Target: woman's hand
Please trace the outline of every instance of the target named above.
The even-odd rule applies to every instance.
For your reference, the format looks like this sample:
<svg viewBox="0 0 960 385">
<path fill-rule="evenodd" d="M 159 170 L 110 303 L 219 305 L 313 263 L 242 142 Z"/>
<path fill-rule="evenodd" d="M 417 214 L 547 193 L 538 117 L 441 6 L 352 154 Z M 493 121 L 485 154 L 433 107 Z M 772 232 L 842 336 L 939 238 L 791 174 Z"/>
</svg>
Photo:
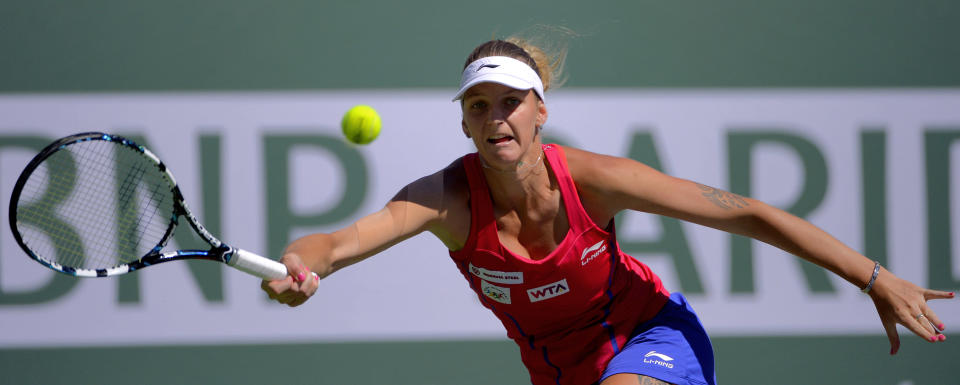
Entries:
<svg viewBox="0 0 960 385">
<path fill-rule="evenodd" d="M 298 306 L 303 303 L 315 293 L 318 287 L 319 277 L 311 272 L 303 263 L 301 259 L 297 254 L 291 253 L 287 253 L 280 260 L 287 268 L 288 272 L 288 276 L 280 280 L 268 281 L 262 281 L 261 287 L 268 295 L 272 299 L 292 307 Z"/>
<path fill-rule="evenodd" d="M 876 307 L 891 344 L 891 355 L 896 354 L 900 346 L 900 339 L 896 328 L 896 324 L 902 324 L 915 334 L 931 343 L 945 341 L 946 337 L 941 332 L 945 329 L 945 325 L 928 305 L 926 301 L 934 299 L 949 299 L 954 298 L 955 294 L 950 292 L 931 290 L 922 288 L 908 281 L 901 279 L 884 269 L 879 275 L 873 288 L 869 293 Z"/>
</svg>

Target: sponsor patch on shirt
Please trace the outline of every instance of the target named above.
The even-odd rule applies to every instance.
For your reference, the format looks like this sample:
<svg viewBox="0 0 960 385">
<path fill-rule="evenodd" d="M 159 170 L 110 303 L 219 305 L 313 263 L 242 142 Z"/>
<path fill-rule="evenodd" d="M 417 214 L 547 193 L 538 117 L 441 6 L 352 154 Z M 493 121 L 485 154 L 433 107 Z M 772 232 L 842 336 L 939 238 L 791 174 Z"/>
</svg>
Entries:
<svg viewBox="0 0 960 385">
<path fill-rule="evenodd" d="M 570 290 L 568 285 L 566 279 L 562 279 L 562 280 L 532 289 L 527 290 L 527 292 L 530 302 L 536 302 L 545 300 L 559 296 L 568 293 Z"/>
<path fill-rule="evenodd" d="M 583 250 L 580 261 L 581 261 L 581 266 L 584 266 L 596 258 L 607 249 L 605 241 L 601 240 L 601 241 Z"/>
<path fill-rule="evenodd" d="M 481 280 L 481 290 L 483 295 L 495 301 L 505 304 L 511 304 L 510 289 L 494 285 L 484 280 Z"/>
<path fill-rule="evenodd" d="M 471 263 L 469 266 L 470 273 L 484 280 L 497 283 L 506 284 L 519 284 L 523 283 L 523 272 L 507 272 L 490 270 L 475 266 Z"/>
</svg>

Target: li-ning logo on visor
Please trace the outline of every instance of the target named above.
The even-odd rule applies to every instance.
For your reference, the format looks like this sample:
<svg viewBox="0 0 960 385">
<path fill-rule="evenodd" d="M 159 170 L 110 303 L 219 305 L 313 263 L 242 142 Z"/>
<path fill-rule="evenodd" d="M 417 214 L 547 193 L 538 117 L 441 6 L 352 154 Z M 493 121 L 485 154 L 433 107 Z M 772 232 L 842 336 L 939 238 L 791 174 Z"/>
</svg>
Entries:
<svg viewBox="0 0 960 385">
<path fill-rule="evenodd" d="M 485 65 L 481 65 L 476 71 L 477 72 L 485 68 L 497 68 L 501 65 L 497 64 L 483 64 Z"/>
</svg>

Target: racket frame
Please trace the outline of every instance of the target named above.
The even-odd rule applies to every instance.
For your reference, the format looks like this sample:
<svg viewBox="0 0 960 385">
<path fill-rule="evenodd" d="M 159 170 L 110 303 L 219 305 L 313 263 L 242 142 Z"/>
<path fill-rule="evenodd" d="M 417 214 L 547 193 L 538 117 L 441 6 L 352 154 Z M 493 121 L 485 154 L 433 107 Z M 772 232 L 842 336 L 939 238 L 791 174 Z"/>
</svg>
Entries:
<svg viewBox="0 0 960 385">
<path fill-rule="evenodd" d="M 173 175 L 159 158 L 147 148 L 121 136 L 97 132 L 86 132 L 72 135 L 58 139 L 39 152 L 28 164 L 16 182 L 10 201 L 9 214 L 10 228 L 17 243 L 30 258 L 53 270 L 76 277 L 103 277 L 124 274 L 149 266 L 176 260 L 207 260 L 221 262 L 265 279 L 280 279 L 287 275 L 286 267 L 280 263 L 244 250 L 236 249 L 223 243 L 208 231 L 204 227 L 190 210 L 184 199 Z M 25 244 L 20 233 L 17 220 L 17 205 L 23 188 L 30 176 L 47 158 L 73 144 L 91 140 L 102 140 L 125 146 L 136 151 L 153 162 L 172 187 L 174 209 L 167 229 L 157 245 L 137 260 L 106 268 L 92 269 L 66 266 L 38 255 Z M 172 237 L 181 217 L 185 218 L 195 233 L 211 246 L 209 250 L 192 249 L 161 252 Z"/>
</svg>

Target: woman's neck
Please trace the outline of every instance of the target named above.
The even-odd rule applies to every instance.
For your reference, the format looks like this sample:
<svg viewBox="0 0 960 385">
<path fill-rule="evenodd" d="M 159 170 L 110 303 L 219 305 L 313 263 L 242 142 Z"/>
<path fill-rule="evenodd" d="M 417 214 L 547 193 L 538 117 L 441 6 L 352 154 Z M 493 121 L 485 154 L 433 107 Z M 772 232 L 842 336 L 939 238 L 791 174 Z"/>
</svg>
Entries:
<svg viewBox="0 0 960 385">
<path fill-rule="evenodd" d="M 485 169 L 490 170 L 494 172 L 508 175 L 519 176 L 526 172 L 539 166 L 542 160 L 543 156 L 543 151 L 541 150 L 538 155 L 536 160 L 531 163 L 529 162 L 526 163 L 522 160 L 517 163 L 515 169 L 509 170 L 501 170 L 490 166 L 480 157 L 481 164 Z"/>
<path fill-rule="evenodd" d="M 507 171 L 495 169 L 487 165 L 481 160 L 483 167 L 483 172 L 490 188 L 494 204 L 503 208 L 513 208 L 517 209 L 529 207 L 541 199 L 549 197 L 554 189 L 549 174 L 544 153 L 538 145 L 537 150 L 537 157 L 530 161 L 522 164 L 518 163 L 516 171 Z"/>
</svg>

